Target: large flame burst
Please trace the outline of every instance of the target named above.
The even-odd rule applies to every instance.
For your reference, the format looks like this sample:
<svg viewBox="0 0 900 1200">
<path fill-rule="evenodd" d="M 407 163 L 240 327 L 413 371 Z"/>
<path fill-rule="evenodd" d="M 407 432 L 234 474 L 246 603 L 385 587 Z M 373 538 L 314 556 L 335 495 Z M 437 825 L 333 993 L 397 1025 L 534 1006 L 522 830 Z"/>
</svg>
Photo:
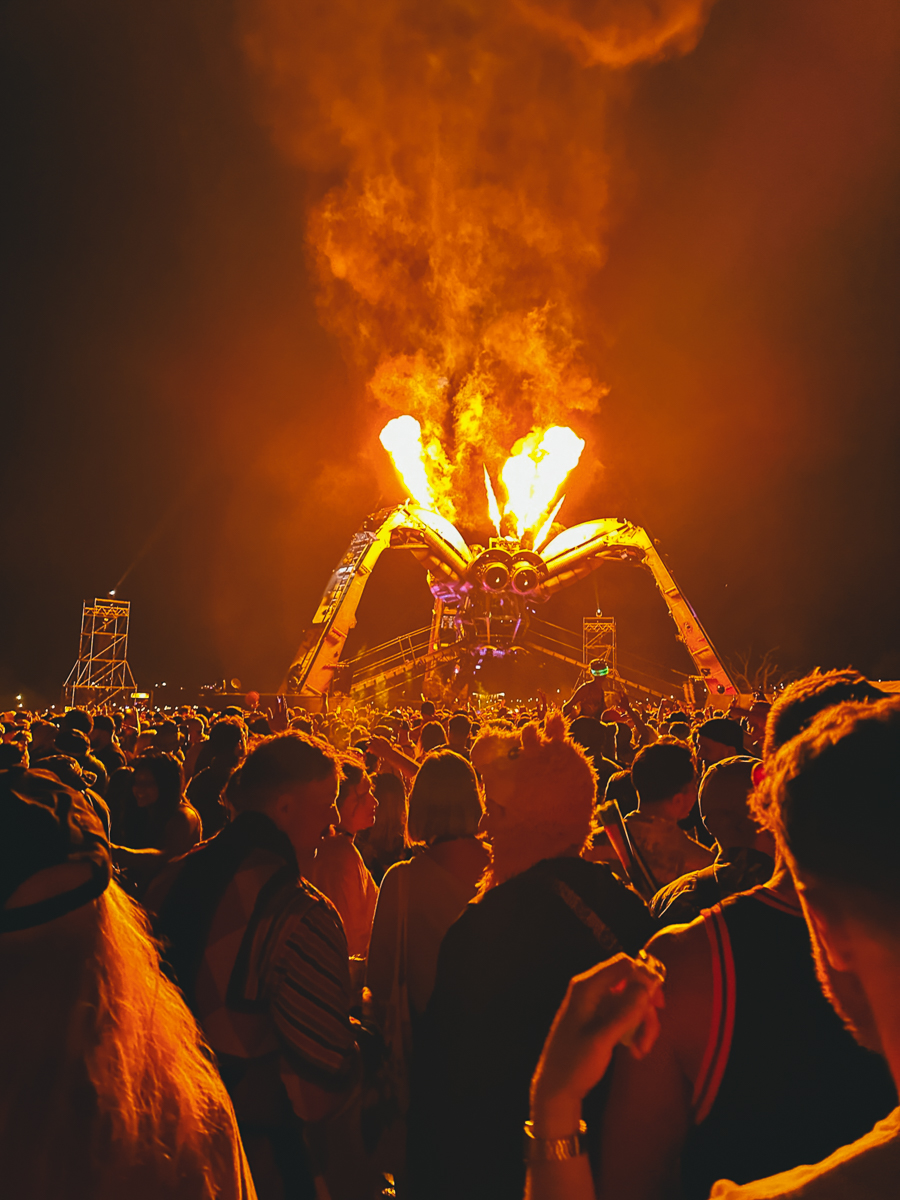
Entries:
<svg viewBox="0 0 900 1200">
<path fill-rule="evenodd" d="M 411 497 L 423 508 L 431 510 L 436 509 L 435 498 L 430 485 L 425 465 L 425 454 L 420 423 L 408 414 L 389 421 L 381 431 L 380 440 L 390 455 L 395 467 Z"/>
<path fill-rule="evenodd" d="M 568 427 L 554 426 L 544 431 L 534 430 L 516 444 L 513 454 L 507 460 L 501 472 L 501 478 L 508 495 L 505 512 L 515 518 L 517 538 L 521 539 L 526 531 L 535 528 L 547 514 L 557 494 L 569 473 L 577 465 L 585 443 Z"/>
<path fill-rule="evenodd" d="M 535 429 L 516 443 L 499 474 L 506 496 L 502 510 L 486 466 L 484 475 L 490 519 L 500 536 L 503 517 L 509 517 L 519 540 L 529 531 L 537 531 L 534 545 L 539 546 L 547 537 L 564 498 L 554 502 L 565 480 L 579 460 L 585 444 L 571 429 L 561 426 L 552 426 L 546 429 Z M 449 519 L 453 515 L 444 512 L 429 478 L 429 456 L 423 443 L 421 426 L 415 418 L 405 415 L 389 421 L 382 430 L 380 438 L 412 499 L 423 508 L 435 511 Z"/>
</svg>

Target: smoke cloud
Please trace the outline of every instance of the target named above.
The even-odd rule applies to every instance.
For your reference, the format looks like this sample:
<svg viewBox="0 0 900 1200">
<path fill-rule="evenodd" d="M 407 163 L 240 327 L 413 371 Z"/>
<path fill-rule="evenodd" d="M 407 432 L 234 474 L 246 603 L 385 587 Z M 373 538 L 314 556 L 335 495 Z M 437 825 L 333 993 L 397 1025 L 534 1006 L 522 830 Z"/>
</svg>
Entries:
<svg viewBox="0 0 900 1200">
<path fill-rule="evenodd" d="M 323 323 L 341 338 L 382 415 L 409 412 L 420 420 L 443 510 L 467 523 L 480 519 L 485 500 L 477 480 L 484 462 L 495 472 L 518 438 L 536 426 L 585 423 L 605 396 L 595 332 L 588 326 L 585 298 L 591 280 L 604 264 L 611 175 L 610 119 L 628 94 L 628 67 L 692 50 L 702 31 L 713 0 L 310 0 L 247 0 L 241 15 L 242 42 L 259 84 L 261 114 L 279 148 L 291 159 L 331 183 L 305 212 Z"/>
</svg>

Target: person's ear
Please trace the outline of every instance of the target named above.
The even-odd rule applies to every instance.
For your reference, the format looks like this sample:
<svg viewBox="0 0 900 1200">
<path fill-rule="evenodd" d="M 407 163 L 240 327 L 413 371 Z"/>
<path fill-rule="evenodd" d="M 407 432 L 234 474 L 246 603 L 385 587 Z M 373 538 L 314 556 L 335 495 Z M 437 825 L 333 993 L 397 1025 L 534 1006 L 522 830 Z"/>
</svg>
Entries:
<svg viewBox="0 0 900 1200">
<path fill-rule="evenodd" d="M 685 819 L 690 813 L 697 798 L 697 790 L 695 782 L 692 782 L 679 793 L 679 819 Z"/>
<path fill-rule="evenodd" d="M 277 823 L 282 818 L 286 816 L 291 806 L 291 795 L 290 791 L 284 791 L 273 801 L 268 811 L 269 816 Z"/>
</svg>

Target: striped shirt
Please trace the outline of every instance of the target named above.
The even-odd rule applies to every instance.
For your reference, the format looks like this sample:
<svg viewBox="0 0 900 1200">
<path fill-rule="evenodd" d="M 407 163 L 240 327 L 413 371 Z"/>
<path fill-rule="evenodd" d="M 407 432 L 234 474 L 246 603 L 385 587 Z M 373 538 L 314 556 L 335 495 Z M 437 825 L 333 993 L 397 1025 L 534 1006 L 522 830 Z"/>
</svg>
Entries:
<svg viewBox="0 0 900 1200">
<path fill-rule="evenodd" d="M 282 851 L 276 840 L 268 844 L 251 843 L 233 872 L 228 872 L 215 906 L 193 983 L 179 979 L 212 1048 L 225 1066 L 278 1054 L 291 1073 L 332 1093 L 343 1090 L 351 1080 L 357 1053 L 350 1018 L 351 992 L 347 945 L 340 918 L 332 903 L 298 874 L 292 854 Z M 174 864 L 162 895 L 152 895 L 153 907 L 164 916 L 164 932 L 177 952 L 180 932 L 179 912 L 191 908 L 194 893 L 209 895 L 210 866 L 222 878 L 213 856 L 221 834 Z"/>
</svg>

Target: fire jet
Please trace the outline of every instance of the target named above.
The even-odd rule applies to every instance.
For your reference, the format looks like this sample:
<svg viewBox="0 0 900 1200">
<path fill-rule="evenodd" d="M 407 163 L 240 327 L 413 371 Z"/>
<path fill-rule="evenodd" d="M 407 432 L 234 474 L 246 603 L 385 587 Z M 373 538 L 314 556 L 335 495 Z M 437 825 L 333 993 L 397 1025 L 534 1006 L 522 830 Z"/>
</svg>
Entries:
<svg viewBox="0 0 900 1200">
<path fill-rule="evenodd" d="M 434 603 L 428 640 L 381 677 L 392 673 L 399 684 L 413 666 L 424 666 L 435 693 L 463 695 L 485 657 L 501 657 L 523 650 L 546 651 L 531 635 L 530 624 L 540 605 L 558 591 L 593 573 L 603 561 L 629 562 L 650 571 L 709 696 L 718 707 L 737 690 L 704 629 L 645 530 L 624 519 L 609 518 L 586 522 L 549 536 L 564 497 L 554 505 L 555 497 L 585 444 L 568 429 L 536 430 L 519 444 L 500 475 L 508 497 L 503 512 L 485 470 L 488 505 L 497 534 L 486 545 L 468 544 L 452 521 L 441 514 L 427 474 L 419 427 L 412 417 L 400 417 L 387 426 L 381 436 L 413 500 L 370 515 L 355 534 L 330 579 L 310 627 L 290 667 L 283 688 L 313 707 L 322 702 L 337 678 L 347 636 L 356 623 L 356 611 L 375 564 L 386 549 L 408 549 L 425 569 Z"/>
</svg>

